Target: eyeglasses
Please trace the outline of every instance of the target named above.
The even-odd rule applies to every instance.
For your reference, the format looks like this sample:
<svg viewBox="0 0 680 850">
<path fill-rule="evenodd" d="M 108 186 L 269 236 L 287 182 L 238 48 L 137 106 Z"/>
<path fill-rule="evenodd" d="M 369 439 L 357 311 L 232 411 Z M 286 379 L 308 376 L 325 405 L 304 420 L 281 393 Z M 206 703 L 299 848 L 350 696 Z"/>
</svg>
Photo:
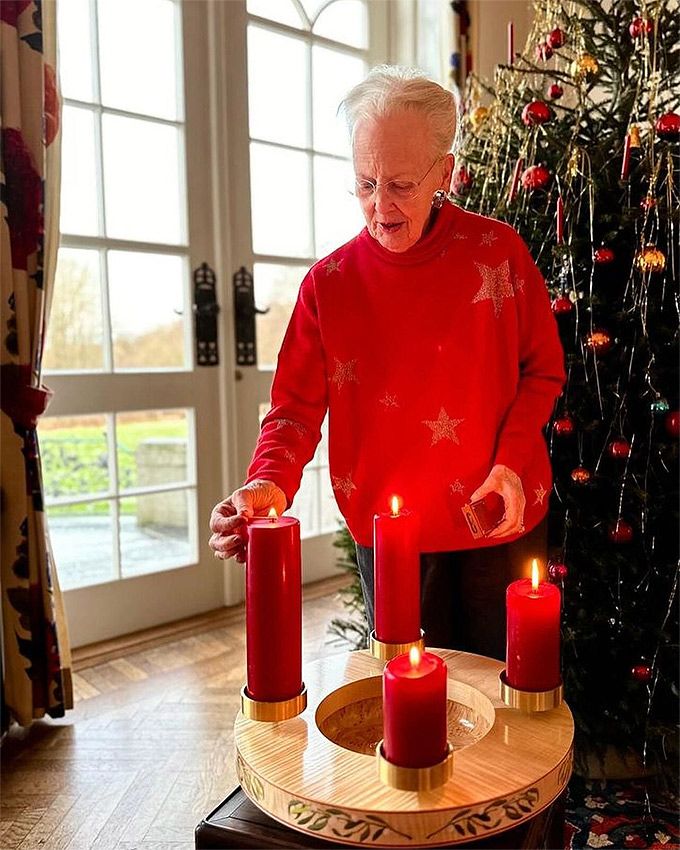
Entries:
<svg viewBox="0 0 680 850">
<path fill-rule="evenodd" d="M 424 176 L 418 181 L 394 180 L 382 183 L 378 183 L 374 181 L 366 179 L 356 179 L 353 194 L 360 199 L 367 199 L 373 196 L 377 191 L 379 186 L 383 189 L 387 196 L 395 200 L 407 200 L 417 196 L 421 185 L 427 177 L 436 163 L 440 161 L 442 157 L 438 157 L 428 169 Z"/>
</svg>

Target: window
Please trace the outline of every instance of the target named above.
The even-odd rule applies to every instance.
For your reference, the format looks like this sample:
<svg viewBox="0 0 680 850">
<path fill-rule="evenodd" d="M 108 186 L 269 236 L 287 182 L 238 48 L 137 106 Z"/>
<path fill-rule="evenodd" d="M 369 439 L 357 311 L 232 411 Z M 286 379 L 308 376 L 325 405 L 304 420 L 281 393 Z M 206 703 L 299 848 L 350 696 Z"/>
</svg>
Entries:
<svg viewBox="0 0 680 850">
<path fill-rule="evenodd" d="M 40 427 L 48 520 L 62 586 L 68 590 L 197 562 L 196 455 L 194 433 L 195 408 L 152 407 L 155 394 L 162 399 L 171 375 L 192 370 L 183 102 L 181 8 L 175 0 L 147 0 L 135 5 L 132 26 L 129 7 L 114 0 L 69 0 L 58 5 L 58 41 L 63 110 L 61 233 L 53 301 L 43 365 L 48 374 L 68 377 L 91 375 L 102 398 L 118 399 L 95 412 L 77 413 L 84 399 L 74 397 L 73 415 L 45 417 Z M 140 386 L 150 408 L 127 409 Z M 129 375 L 126 394 L 117 390 L 116 376 Z"/>
<path fill-rule="evenodd" d="M 256 301 L 259 307 L 269 307 L 268 314 L 257 316 L 258 364 L 261 369 L 272 369 L 304 274 L 313 263 L 355 235 L 364 224 L 357 202 L 349 193 L 353 178 L 346 128 L 336 113 L 339 102 L 349 89 L 364 77 L 369 67 L 369 19 L 367 2 L 356 0 L 247 0 L 248 21 L 247 36 L 252 239 Z M 301 519 L 303 537 L 336 530 L 338 513 L 328 475 L 327 425 L 324 421 L 321 442 L 312 461 L 304 471 L 301 487 L 290 511 Z M 261 417 L 268 408 L 267 404 L 260 406 Z"/>
</svg>

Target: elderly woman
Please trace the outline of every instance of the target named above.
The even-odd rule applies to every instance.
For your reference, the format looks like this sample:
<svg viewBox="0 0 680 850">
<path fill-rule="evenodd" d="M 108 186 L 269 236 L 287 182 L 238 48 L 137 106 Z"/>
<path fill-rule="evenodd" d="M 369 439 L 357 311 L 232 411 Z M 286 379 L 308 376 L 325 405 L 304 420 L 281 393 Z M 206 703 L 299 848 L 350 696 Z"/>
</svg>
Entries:
<svg viewBox="0 0 680 850">
<path fill-rule="evenodd" d="M 312 267 L 303 282 L 281 349 L 271 392 L 271 408 L 264 419 L 245 485 L 215 507 L 211 517 L 211 545 L 217 557 L 244 559 L 244 525 L 247 517 L 287 509 L 299 487 L 303 467 L 313 456 L 328 409 L 330 470 L 337 503 L 355 541 L 369 625 L 373 628 L 372 520 L 375 513 L 387 510 L 393 493 L 421 517 L 421 619 L 429 645 L 462 649 L 496 657 L 504 657 L 504 595 L 507 584 L 525 572 L 528 557 L 545 557 L 548 497 L 551 487 L 550 464 L 542 431 L 563 384 L 563 356 L 544 281 L 519 235 L 506 224 L 468 212 L 447 201 L 452 172 L 456 113 L 454 95 L 413 70 L 380 66 L 350 92 L 342 104 L 351 132 L 357 196 L 367 224 L 364 231 Z M 504 501 L 504 517 L 487 537 L 473 540 L 461 507 L 488 496 Z"/>
</svg>

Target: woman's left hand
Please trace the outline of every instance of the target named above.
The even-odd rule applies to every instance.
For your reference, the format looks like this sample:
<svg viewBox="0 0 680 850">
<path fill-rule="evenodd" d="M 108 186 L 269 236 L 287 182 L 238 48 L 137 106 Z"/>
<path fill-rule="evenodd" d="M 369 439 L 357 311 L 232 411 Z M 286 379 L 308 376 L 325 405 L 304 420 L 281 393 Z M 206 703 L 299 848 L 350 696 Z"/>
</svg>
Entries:
<svg viewBox="0 0 680 850">
<path fill-rule="evenodd" d="M 506 466 L 498 464 L 494 466 L 486 480 L 472 495 L 470 500 L 473 502 L 482 499 L 488 494 L 494 492 L 499 494 L 504 499 L 505 515 L 501 522 L 487 537 L 500 537 L 513 535 L 524 532 L 523 518 L 526 501 L 521 481 L 518 475 Z"/>
</svg>

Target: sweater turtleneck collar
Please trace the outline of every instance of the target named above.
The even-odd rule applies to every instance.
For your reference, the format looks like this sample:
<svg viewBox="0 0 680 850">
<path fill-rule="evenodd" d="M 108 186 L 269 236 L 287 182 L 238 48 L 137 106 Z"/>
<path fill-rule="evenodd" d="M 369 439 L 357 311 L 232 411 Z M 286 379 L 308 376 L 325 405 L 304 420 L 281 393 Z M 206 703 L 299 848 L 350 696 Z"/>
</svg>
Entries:
<svg viewBox="0 0 680 850">
<path fill-rule="evenodd" d="M 360 233 L 359 238 L 371 252 L 386 262 L 398 265 L 417 265 L 428 261 L 441 252 L 449 241 L 458 217 L 458 210 L 455 205 L 447 201 L 442 208 L 435 212 L 435 219 L 425 234 L 410 248 L 403 252 L 394 252 L 384 248 L 369 232 L 367 227 Z"/>
</svg>

